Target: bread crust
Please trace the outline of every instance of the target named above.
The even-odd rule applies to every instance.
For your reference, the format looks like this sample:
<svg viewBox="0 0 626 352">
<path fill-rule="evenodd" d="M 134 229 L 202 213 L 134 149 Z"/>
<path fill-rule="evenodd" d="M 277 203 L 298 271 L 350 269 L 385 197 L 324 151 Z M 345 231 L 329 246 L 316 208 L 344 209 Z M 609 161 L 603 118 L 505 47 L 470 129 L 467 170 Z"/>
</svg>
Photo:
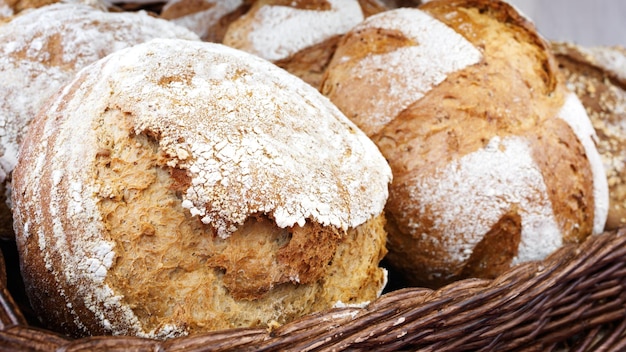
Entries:
<svg viewBox="0 0 626 352">
<path fill-rule="evenodd" d="M 53 4 L 20 15 L 4 26 L 0 38 L 0 78 L 4 83 L 0 88 L 0 122 L 3 132 L 0 136 L 0 199 L 4 204 L 0 208 L 0 237 L 13 238 L 12 223 L 10 216 L 10 192 L 11 174 L 16 162 L 21 144 L 30 123 L 38 111 L 53 94 L 72 79 L 75 73 L 84 67 L 116 50 L 144 42 L 157 37 L 199 40 L 192 32 L 143 13 L 108 13 L 87 5 L 73 4 Z"/>
<path fill-rule="evenodd" d="M 210 42 L 221 43 L 229 25 L 244 14 L 249 10 L 251 1 L 237 0 L 174 0 L 166 2 L 159 16 L 191 30 L 199 36 L 202 40 Z"/>
<path fill-rule="evenodd" d="M 326 72 L 321 90 L 377 144 L 391 165 L 394 176 L 386 209 L 389 235 L 389 261 L 400 269 L 411 283 L 434 287 L 465 277 L 494 277 L 510 265 L 543 258 L 564 243 L 578 243 L 590 234 L 602 232 L 606 218 L 606 181 L 594 142 L 594 132 L 578 100 L 567 90 L 547 43 L 538 35 L 531 23 L 503 1 L 431 1 L 415 9 L 392 10 L 367 19 L 344 36 Z"/>
<path fill-rule="evenodd" d="M 585 108 L 592 122 L 598 137 L 597 144 L 598 150 L 602 156 L 609 187 L 610 204 L 606 226 L 606 230 L 614 230 L 626 224 L 626 173 L 624 149 L 626 151 L 626 132 L 622 126 L 626 115 L 623 108 L 626 103 L 626 69 L 623 64 L 626 59 L 626 49 L 618 47 L 584 47 L 571 43 L 565 43 L 553 42 L 551 47 L 555 54 L 560 67 L 565 76 L 568 87 L 577 94 Z"/>
<path fill-rule="evenodd" d="M 338 38 L 352 27 L 364 19 L 364 15 L 358 0 L 307 0 L 295 1 L 273 0 L 262 0 L 254 3 L 248 12 L 230 25 L 224 37 L 224 44 L 259 56 L 273 62 L 317 88 L 321 80 L 322 74 L 334 51 Z M 372 4 L 364 2 L 370 11 L 377 11 Z"/>
<path fill-rule="evenodd" d="M 264 60 L 221 45 L 180 40 L 156 40 L 114 53 L 87 68 L 45 107 L 29 133 L 15 171 L 15 222 L 24 278 L 35 309 L 49 325 L 72 335 L 122 334 L 164 338 L 211 330 L 285 323 L 304 314 L 332 307 L 335 303 L 362 304 L 379 296 L 387 278 L 378 263 L 385 254 L 384 207 L 391 170 L 374 144 L 313 88 Z"/>
</svg>

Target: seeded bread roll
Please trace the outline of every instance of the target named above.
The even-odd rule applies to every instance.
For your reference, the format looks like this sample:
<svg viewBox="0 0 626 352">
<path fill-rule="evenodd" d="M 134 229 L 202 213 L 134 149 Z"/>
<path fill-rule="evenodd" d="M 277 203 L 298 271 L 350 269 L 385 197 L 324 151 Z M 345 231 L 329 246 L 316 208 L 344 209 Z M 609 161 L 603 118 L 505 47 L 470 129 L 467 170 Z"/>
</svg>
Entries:
<svg viewBox="0 0 626 352">
<path fill-rule="evenodd" d="M 389 262 L 403 272 L 410 283 L 436 287 L 464 277 L 494 277 L 514 264 L 543 258 L 565 243 L 579 243 L 591 234 L 603 232 L 608 206 L 607 184 L 601 160 L 594 143 L 595 133 L 580 101 L 566 87 L 546 43 L 530 23 L 503 1 L 431 1 L 416 9 L 396 9 L 368 18 L 344 36 L 327 70 L 321 90 L 377 144 L 391 165 L 394 176 L 386 209 L 389 237 Z"/>
<path fill-rule="evenodd" d="M 0 237 L 13 237 L 9 211 L 5 208 L 10 206 L 10 192 L 11 173 L 15 165 L 21 142 L 30 122 L 47 99 L 63 85 L 69 82 L 77 71 L 114 51 L 160 37 L 199 40 L 192 32 L 161 19 L 155 18 L 144 13 L 108 13 L 86 5 L 59 3 L 32 10 L 17 17 L 5 25 L 0 33 L 0 88 L 0 195 L 0 219 Z"/>
<path fill-rule="evenodd" d="M 626 49 L 619 47 L 584 47 L 570 43 L 551 43 L 560 66 L 566 77 L 568 87 L 577 94 L 586 110 L 598 136 L 598 150 L 601 155 L 607 176 L 609 189 L 610 204 L 606 226 L 606 230 L 613 230 L 626 225 L 626 127 L 624 123 L 626 119 Z"/>
<path fill-rule="evenodd" d="M 327 64 L 332 56 L 339 38 L 351 28 L 364 19 L 364 15 L 358 0 L 301 0 L 297 1 L 275 0 L 257 0 L 246 14 L 229 25 L 223 40 L 223 44 L 254 54 L 270 61 L 301 78 L 313 86 L 317 88 Z"/>
<path fill-rule="evenodd" d="M 73 335 L 120 334 L 164 338 L 211 330 L 285 323 L 302 315 L 344 304 L 365 304 L 379 296 L 386 282 L 386 272 L 377 265 L 386 252 L 383 209 L 392 172 L 375 145 L 315 89 L 265 60 L 218 44 L 162 39 L 119 51 L 81 71 L 42 111 L 31 127 L 15 170 L 15 226 L 22 271 L 33 307 L 49 326 Z"/>
<path fill-rule="evenodd" d="M 221 43 L 226 30 L 232 21 L 236 20 L 248 10 L 252 1 L 240 0 L 170 0 L 164 6 L 161 13 L 161 17 L 191 30 L 199 36 L 202 40 L 217 43 Z"/>
</svg>

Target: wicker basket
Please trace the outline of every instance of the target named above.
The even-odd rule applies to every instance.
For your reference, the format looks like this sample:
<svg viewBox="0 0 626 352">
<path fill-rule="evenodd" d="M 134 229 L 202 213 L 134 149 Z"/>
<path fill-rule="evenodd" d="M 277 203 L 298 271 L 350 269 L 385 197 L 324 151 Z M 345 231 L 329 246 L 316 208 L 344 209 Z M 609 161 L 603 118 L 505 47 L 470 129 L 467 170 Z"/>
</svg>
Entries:
<svg viewBox="0 0 626 352">
<path fill-rule="evenodd" d="M 24 305 L 15 303 L 25 301 L 17 289 L 7 289 L 7 275 L 3 270 L 0 276 L 0 350 L 47 351 L 55 350 L 68 351 L 118 350 L 123 351 L 249 351 L 394 350 L 459 351 L 468 350 L 517 351 L 626 351 L 626 229 L 592 237 L 580 246 L 566 246 L 543 261 L 518 265 L 494 280 L 462 280 L 435 291 L 422 288 L 401 288 L 385 294 L 365 308 L 342 308 L 311 315 L 274 329 L 235 329 L 162 341 L 132 337 L 98 336 L 74 340 L 29 324 Z M 16 267 L 11 246 L 4 246 L 8 270 Z M 17 279 L 13 275 L 9 270 L 9 282 Z"/>
</svg>

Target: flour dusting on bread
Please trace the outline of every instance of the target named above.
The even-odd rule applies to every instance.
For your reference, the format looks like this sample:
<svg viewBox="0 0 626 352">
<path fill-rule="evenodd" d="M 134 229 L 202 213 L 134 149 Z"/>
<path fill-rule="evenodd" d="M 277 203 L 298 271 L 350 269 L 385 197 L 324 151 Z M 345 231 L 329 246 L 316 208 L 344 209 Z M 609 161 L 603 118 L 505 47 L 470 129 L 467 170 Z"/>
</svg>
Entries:
<svg viewBox="0 0 626 352">
<path fill-rule="evenodd" d="M 418 100 L 434 87 L 446 79 L 447 75 L 479 62 L 482 56 L 481 52 L 468 41 L 449 27 L 419 9 L 406 8 L 383 12 L 368 18 L 350 31 L 356 33 L 367 30 L 382 30 L 389 31 L 391 35 L 401 35 L 411 43 L 392 51 L 380 53 L 372 53 L 362 58 L 352 56 L 348 53 L 332 59 L 339 63 L 354 60 L 360 60 L 353 66 L 348 74 L 352 80 L 341 83 L 347 93 L 353 85 L 355 90 L 370 86 L 375 87 L 388 98 L 382 100 L 379 95 L 373 95 L 368 100 L 355 102 L 351 108 L 358 116 L 359 124 L 369 136 L 374 134 L 413 102 Z"/>
</svg>

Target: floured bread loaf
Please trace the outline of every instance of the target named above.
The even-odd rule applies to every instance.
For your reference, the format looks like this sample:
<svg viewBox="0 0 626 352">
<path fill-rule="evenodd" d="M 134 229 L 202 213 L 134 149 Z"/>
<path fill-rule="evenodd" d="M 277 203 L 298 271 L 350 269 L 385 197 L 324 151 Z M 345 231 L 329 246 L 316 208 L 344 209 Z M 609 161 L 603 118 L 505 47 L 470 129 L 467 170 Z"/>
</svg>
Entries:
<svg viewBox="0 0 626 352">
<path fill-rule="evenodd" d="M 618 47 L 584 47 L 569 43 L 551 43 L 560 66 L 566 77 L 568 87 L 577 94 L 586 110 L 598 136 L 598 150 L 601 154 L 608 181 L 610 204 L 606 226 L 607 231 L 626 225 L 626 49 Z"/>
<path fill-rule="evenodd" d="M 0 205 L 0 218 L 4 219 L 0 225 L 0 237 L 12 237 L 10 214 L 5 203 L 10 200 L 9 187 L 12 171 L 15 164 L 20 144 L 30 122 L 47 99 L 63 85 L 70 81 L 78 70 L 114 51 L 159 37 L 199 40 L 192 32 L 161 19 L 154 18 L 144 12 L 136 13 L 107 13 L 90 6 L 75 4 L 53 4 L 21 14 L 3 26 L 0 36 L 0 87 Z"/>
<path fill-rule="evenodd" d="M 254 54 L 270 61 L 301 78 L 313 86 L 318 87 L 323 72 L 335 49 L 337 42 L 342 35 L 365 18 L 358 0 L 301 0 L 297 1 L 275 0 L 257 0 L 246 14 L 229 25 L 223 40 L 223 44 Z"/>
<path fill-rule="evenodd" d="M 191 30 L 198 35 L 205 41 L 221 43 L 225 32 L 231 22 L 235 20 L 245 13 L 249 9 L 251 0 L 170 0 L 164 6 L 161 13 L 161 17 Z"/>
<path fill-rule="evenodd" d="M 106 0 L 0 0 L 0 25 L 3 21 L 8 22 L 13 16 L 18 14 L 25 10 L 43 7 L 55 3 L 72 3 L 89 5 L 102 10 L 105 10 L 111 7 L 111 3 Z"/>
<path fill-rule="evenodd" d="M 219 44 L 162 39 L 119 51 L 81 71 L 41 112 L 30 128 L 14 173 L 14 218 L 22 271 L 33 307 L 49 325 L 73 334 L 125 334 L 162 338 L 209 330 L 283 323 L 305 314 L 341 304 L 363 304 L 378 297 L 386 281 L 386 272 L 377 266 L 385 253 L 384 208 L 392 171 L 374 144 L 317 90 L 265 60 Z"/>
<path fill-rule="evenodd" d="M 494 277 L 513 264 L 543 258 L 565 243 L 578 243 L 590 234 L 603 232 L 608 206 L 607 184 L 601 160 L 594 143 L 595 133 L 580 101 L 566 89 L 553 56 L 532 25 L 504 1 L 431 1 L 417 9 L 396 9 L 368 18 L 343 37 L 328 68 L 321 90 L 377 144 L 390 163 L 394 176 L 386 209 L 389 237 L 389 261 L 417 285 L 438 286 L 463 277 Z"/>
</svg>

